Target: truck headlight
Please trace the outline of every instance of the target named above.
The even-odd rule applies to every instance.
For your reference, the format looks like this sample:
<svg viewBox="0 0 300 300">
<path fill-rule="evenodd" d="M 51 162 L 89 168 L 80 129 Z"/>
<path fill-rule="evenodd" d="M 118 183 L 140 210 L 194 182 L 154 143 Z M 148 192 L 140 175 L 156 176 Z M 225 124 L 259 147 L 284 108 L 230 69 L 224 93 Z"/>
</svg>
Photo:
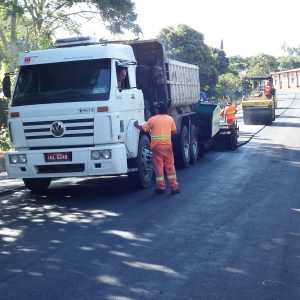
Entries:
<svg viewBox="0 0 300 300">
<path fill-rule="evenodd" d="M 27 162 L 27 158 L 25 154 L 13 154 L 9 155 L 9 162 L 12 164 L 26 164 Z"/>
<path fill-rule="evenodd" d="M 103 159 L 110 159 L 112 155 L 110 149 L 107 149 L 103 150 L 95 150 L 91 151 L 91 160 L 98 160 L 102 158 Z"/>
<path fill-rule="evenodd" d="M 105 159 L 110 159 L 111 157 L 111 150 L 103 150 L 102 153 L 102 157 Z"/>
<path fill-rule="evenodd" d="M 17 155 L 9 155 L 9 160 L 11 164 L 17 164 L 18 163 L 18 159 Z"/>
<path fill-rule="evenodd" d="M 101 155 L 100 156 L 100 151 L 98 150 L 94 150 L 92 151 L 91 152 L 91 160 L 96 160 L 100 159 Z"/>
<path fill-rule="evenodd" d="M 26 155 L 22 154 L 19 156 L 20 163 L 24 163 L 23 164 L 27 163 L 27 159 Z"/>
</svg>

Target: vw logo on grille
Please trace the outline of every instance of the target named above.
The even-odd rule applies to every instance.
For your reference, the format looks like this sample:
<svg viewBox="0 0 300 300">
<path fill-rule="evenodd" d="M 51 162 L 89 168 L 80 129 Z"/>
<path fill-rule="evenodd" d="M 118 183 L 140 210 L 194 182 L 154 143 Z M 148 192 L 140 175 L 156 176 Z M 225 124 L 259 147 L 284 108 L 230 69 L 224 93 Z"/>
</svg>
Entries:
<svg viewBox="0 0 300 300">
<path fill-rule="evenodd" d="M 63 123 L 58 121 L 57 121 L 53 123 L 52 124 L 50 130 L 53 136 L 56 137 L 61 137 L 63 136 L 65 132 L 65 128 Z"/>
</svg>

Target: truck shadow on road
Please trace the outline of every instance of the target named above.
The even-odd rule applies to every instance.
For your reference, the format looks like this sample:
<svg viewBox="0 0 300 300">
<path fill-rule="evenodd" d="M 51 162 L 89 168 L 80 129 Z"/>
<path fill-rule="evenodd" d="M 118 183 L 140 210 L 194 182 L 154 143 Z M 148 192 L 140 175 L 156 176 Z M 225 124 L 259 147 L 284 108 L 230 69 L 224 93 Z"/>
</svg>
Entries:
<svg viewBox="0 0 300 300">
<path fill-rule="evenodd" d="M 96 198 L 99 200 L 119 198 L 121 197 L 125 198 L 129 195 L 135 192 L 140 191 L 132 185 L 130 183 L 126 176 L 118 176 L 120 177 L 100 178 L 99 177 L 84 179 L 79 179 L 73 178 L 53 181 L 50 186 L 45 192 L 37 194 L 31 192 L 32 197 L 33 197 L 37 200 L 41 199 L 49 201 L 57 201 L 65 199 L 80 199 L 83 201 L 87 200 L 91 198 Z"/>
</svg>

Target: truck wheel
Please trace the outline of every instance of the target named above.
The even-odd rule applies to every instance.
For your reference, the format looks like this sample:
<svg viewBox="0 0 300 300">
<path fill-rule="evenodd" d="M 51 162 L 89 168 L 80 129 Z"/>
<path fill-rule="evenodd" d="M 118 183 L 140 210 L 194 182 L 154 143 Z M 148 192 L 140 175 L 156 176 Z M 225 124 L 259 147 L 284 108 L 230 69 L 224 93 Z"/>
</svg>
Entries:
<svg viewBox="0 0 300 300">
<path fill-rule="evenodd" d="M 179 167 L 183 168 L 187 168 L 190 164 L 191 154 L 189 140 L 189 133 L 188 128 L 184 125 L 181 130 L 179 138 L 178 143 L 176 154 L 176 162 L 178 166 Z"/>
<path fill-rule="evenodd" d="M 191 152 L 190 150 L 191 162 L 192 164 L 196 163 L 197 159 L 198 159 L 199 151 L 198 139 L 197 132 L 196 128 L 194 124 L 192 124 L 191 127 L 191 133 L 190 148 Z"/>
<path fill-rule="evenodd" d="M 23 181 L 26 188 L 34 192 L 42 192 L 46 190 L 50 184 L 51 182 L 51 178 L 23 178 Z"/>
<path fill-rule="evenodd" d="M 136 160 L 135 158 L 135 163 L 134 163 L 138 170 L 137 171 L 128 173 L 129 180 L 131 181 L 132 185 L 133 185 L 138 188 L 146 188 L 150 186 L 153 176 L 152 154 L 151 152 L 150 145 L 150 141 L 148 137 L 149 136 L 143 135 L 140 138 L 139 142 L 138 153 Z"/>
</svg>

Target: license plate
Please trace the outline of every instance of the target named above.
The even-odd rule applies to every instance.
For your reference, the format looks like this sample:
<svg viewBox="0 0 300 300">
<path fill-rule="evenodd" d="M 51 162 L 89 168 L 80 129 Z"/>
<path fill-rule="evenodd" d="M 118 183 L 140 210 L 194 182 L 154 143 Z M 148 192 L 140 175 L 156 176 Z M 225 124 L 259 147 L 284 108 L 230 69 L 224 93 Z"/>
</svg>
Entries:
<svg viewBox="0 0 300 300">
<path fill-rule="evenodd" d="M 61 152 L 57 153 L 44 153 L 46 162 L 50 162 L 65 161 L 71 161 L 72 159 L 72 153 L 70 152 Z"/>
</svg>

